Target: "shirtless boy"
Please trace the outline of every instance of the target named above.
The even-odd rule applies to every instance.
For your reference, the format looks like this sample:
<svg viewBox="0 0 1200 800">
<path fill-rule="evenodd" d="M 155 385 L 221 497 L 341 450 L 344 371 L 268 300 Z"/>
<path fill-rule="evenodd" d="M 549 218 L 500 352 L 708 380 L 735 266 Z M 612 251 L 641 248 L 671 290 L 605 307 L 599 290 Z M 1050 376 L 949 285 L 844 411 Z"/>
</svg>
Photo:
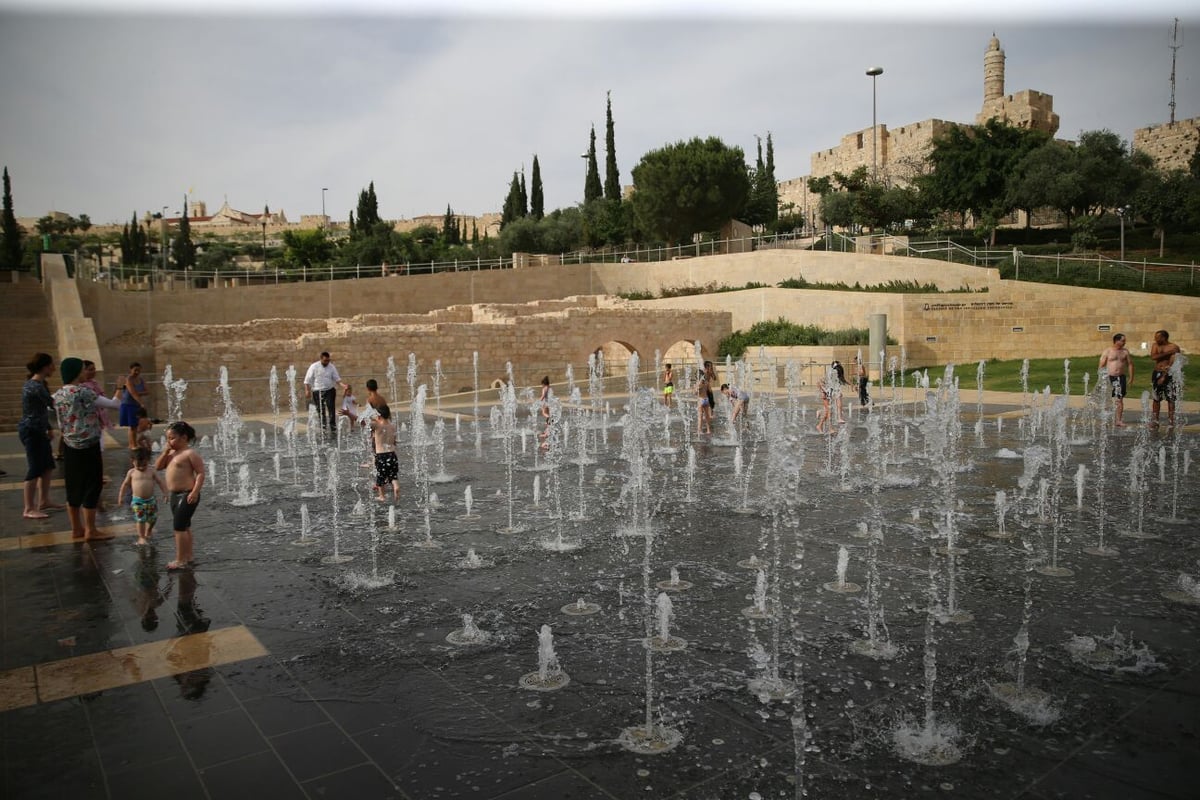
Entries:
<svg viewBox="0 0 1200 800">
<path fill-rule="evenodd" d="M 192 426 L 182 420 L 169 424 L 166 433 L 166 448 L 159 457 L 155 466 L 157 470 L 165 470 L 165 479 L 173 520 L 173 526 L 176 548 L 176 559 L 167 564 L 167 570 L 173 571 L 191 568 L 194 564 L 193 536 L 190 523 L 200 500 L 200 492 L 205 480 L 205 467 L 203 458 L 191 447 L 196 435 Z"/>
<path fill-rule="evenodd" d="M 378 416 L 371 418 L 369 422 L 372 432 L 374 451 L 376 501 L 386 502 L 384 487 L 391 485 L 394 503 L 399 501 L 400 484 L 398 478 L 398 458 L 395 450 L 396 428 L 390 421 L 390 408 L 385 402 L 377 410 Z"/>
<path fill-rule="evenodd" d="M 137 526 L 137 545 L 143 546 L 149 543 L 157 518 L 157 509 L 156 487 L 167 493 L 166 487 L 156 470 L 150 468 L 151 450 L 140 446 L 133 454 L 133 466 L 127 473 L 118 493 L 118 506 L 122 503 L 126 490 L 131 493 L 131 509 Z"/>
<path fill-rule="evenodd" d="M 662 390 L 664 403 L 667 408 L 671 408 L 674 393 L 673 372 L 673 365 L 667 362 L 662 377 Z"/>
<path fill-rule="evenodd" d="M 1161 403 L 1165 398 L 1168 405 L 1168 424 L 1173 426 L 1175 422 L 1175 405 L 1177 397 L 1177 387 L 1173 385 L 1170 369 L 1181 349 L 1178 345 L 1170 341 L 1168 330 L 1159 330 L 1154 333 L 1154 342 L 1150 349 L 1149 355 L 1154 362 L 1151 384 L 1153 418 L 1149 424 L 1153 427 L 1157 427 L 1159 422 Z"/>
<path fill-rule="evenodd" d="M 1115 427 L 1125 427 L 1123 420 L 1124 397 L 1134 377 L 1133 361 L 1129 352 L 1126 348 L 1126 338 L 1124 334 L 1118 333 L 1112 336 L 1113 345 L 1103 351 L 1099 360 L 1099 368 L 1104 369 L 1111 386 L 1112 396 L 1115 400 Z"/>
</svg>

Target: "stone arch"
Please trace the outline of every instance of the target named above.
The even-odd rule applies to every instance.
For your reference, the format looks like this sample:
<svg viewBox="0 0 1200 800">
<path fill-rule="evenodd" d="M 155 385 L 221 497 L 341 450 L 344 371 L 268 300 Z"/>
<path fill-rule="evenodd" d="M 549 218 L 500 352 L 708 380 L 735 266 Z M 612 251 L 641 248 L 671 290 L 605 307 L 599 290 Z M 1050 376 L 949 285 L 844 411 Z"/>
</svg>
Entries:
<svg viewBox="0 0 1200 800">
<path fill-rule="evenodd" d="M 627 374 L 629 360 L 633 353 L 638 353 L 639 363 L 643 358 L 643 354 L 635 347 L 627 342 L 613 339 L 601 344 L 591 352 L 599 352 L 603 354 L 606 376 L 623 375 Z M 640 363 L 640 371 L 648 368 L 644 363 Z M 652 362 L 648 369 L 653 369 Z"/>
<path fill-rule="evenodd" d="M 663 353 L 662 358 L 663 363 L 671 363 L 681 369 L 684 364 L 695 364 L 695 342 L 684 339 L 680 339 L 671 344 Z M 702 342 L 701 353 L 705 352 Z M 706 353 L 703 357 L 710 357 Z"/>
</svg>

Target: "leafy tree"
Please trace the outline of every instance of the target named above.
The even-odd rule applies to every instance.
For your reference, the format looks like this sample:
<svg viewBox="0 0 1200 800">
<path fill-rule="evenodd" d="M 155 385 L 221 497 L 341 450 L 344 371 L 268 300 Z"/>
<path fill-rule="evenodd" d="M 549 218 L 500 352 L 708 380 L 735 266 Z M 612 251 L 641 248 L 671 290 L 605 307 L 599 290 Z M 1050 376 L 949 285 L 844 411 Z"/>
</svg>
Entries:
<svg viewBox="0 0 1200 800">
<path fill-rule="evenodd" d="M 935 138 L 929 156 L 933 171 L 917 178 L 923 201 L 929 209 L 958 213 L 964 217 L 968 212 L 977 220 L 997 220 L 1012 209 L 1008 191 L 1008 178 L 1025 155 L 1048 140 L 1050 136 L 1044 132 L 1011 126 L 992 118 L 983 126 L 953 127 L 944 135 Z M 994 243 L 994 225 L 989 230 Z"/>
<path fill-rule="evenodd" d="M 207 241 L 203 250 L 197 257 L 196 267 L 203 272 L 216 272 L 231 268 L 233 264 L 233 259 L 238 250 L 236 246 L 227 242 L 215 241 Z"/>
<path fill-rule="evenodd" d="M 1081 193 L 1077 209 L 1079 213 L 1098 214 L 1105 209 L 1123 206 L 1129 202 L 1149 167 L 1148 157 L 1143 154 L 1132 156 L 1126 143 L 1116 134 L 1106 129 L 1082 132 L 1076 147 L 1077 159 L 1076 170 L 1079 177 Z"/>
<path fill-rule="evenodd" d="M 715 230 L 743 211 L 750 191 L 750 182 L 741 147 L 728 147 L 718 137 L 676 143 L 646 153 L 632 172 L 636 189 L 632 199 L 635 218 L 643 229 L 673 244 L 688 242 L 695 233 Z"/>
<path fill-rule="evenodd" d="M 182 215 L 177 232 L 172 244 L 172 254 L 177 268 L 183 269 L 195 266 L 196 260 L 196 248 L 191 238 L 187 199 L 185 195 Z"/>
<path fill-rule="evenodd" d="M 1069 227 L 1073 218 L 1079 210 L 1082 194 L 1076 149 L 1067 143 L 1051 140 L 1031 150 L 1016 163 L 1008 181 L 1007 194 L 1007 204 L 1025 211 L 1029 216 L 1035 208 L 1052 208 L 1065 216 Z"/>
<path fill-rule="evenodd" d="M 821 196 L 819 207 L 820 218 L 828 225 L 845 228 L 850 228 L 855 220 L 855 198 L 850 192 L 844 192 L 829 191 Z"/>
<path fill-rule="evenodd" d="M 14 212 L 10 178 L 7 167 L 3 169 L 3 202 L 2 221 L 0 221 L 0 269 L 13 270 L 20 268 L 23 254 L 21 241 L 22 231 L 16 220 Z"/>
<path fill-rule="evenodd" d="M 327 239 L 325 229 L 318 228 L 311 230 L 285 230 L 282 236 L 284 247 L 283 261 L 289 266 L 296 268 L 311 268 L 329 261 L 333 253 L 332 243 Z"/>
<path fill-rule="evenodd" d="M 535 220 L 541 220 L 544 216 L 544 195 L 540 167 L 536 153 L 533 158 L 532 168 L 530 198 L 530 216 Z"/>
<path fill-rule="evenodd" d="M 611 104 L 611 91 L 605 95 L 607 100 L 606 115 L 606 172 L 603 189 L 605 199 L 619 203 L 622 199 L 619 172 L 615 152 L 615 132 Z"/>
<path fill-rule="evenodd" d="M 541 252 L 539 229 L 539 222 L 529 217 L 521 217 L 502 227 L 500 237 L 502 250 L 507 256 L 515 252 Z"/>
<path fill-rule="evenodd" d="M 1177 232 L 1192 227 L 1194 223 L 1189 212 L 1189 198 L 1195 191 L 1195 179 L 1188 173 L 1181 170 L 1165 172 L 1155 170 L 1150 172 L 1134 195 L 1134 207 L 1137 213 L 1153 226 L 1159 238 L 1159 258 L 1163 256 L 1167 231 Z"/>
<path fill-rule="evenodd" d="M 593 124 L 590 133 L 590 138 L 586 161 L 587 165 L 584 190 L 584 206 L 602 196 L 602 188 L 599 176 L 596 154 L 596 136 Z"/>
</svg>

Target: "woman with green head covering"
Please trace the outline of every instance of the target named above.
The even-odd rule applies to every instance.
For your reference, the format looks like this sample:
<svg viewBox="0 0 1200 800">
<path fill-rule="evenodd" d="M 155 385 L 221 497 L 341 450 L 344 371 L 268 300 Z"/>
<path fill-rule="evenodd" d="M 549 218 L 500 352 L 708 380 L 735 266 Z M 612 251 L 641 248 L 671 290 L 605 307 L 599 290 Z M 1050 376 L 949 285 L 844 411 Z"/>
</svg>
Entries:
<svg viewBox="0 0 1200 800">
<path fill-rule="evenodd" d="M 73 538 L 86 540 L 99 537 L 95 522 L 103 478 L 100 443 L 101 427 L 98 408 L 119 409 L 119 402 L 99 395 L 91 389 L 80 385 L 84 378 L 83 361 L 75 357 L 68 357 L 61 360 L 60 369 L 63 385 L 53 396 L 64 446 L 64 480 Z M 118 388 L 122 381 L 118 378 Z"/>
</svg>

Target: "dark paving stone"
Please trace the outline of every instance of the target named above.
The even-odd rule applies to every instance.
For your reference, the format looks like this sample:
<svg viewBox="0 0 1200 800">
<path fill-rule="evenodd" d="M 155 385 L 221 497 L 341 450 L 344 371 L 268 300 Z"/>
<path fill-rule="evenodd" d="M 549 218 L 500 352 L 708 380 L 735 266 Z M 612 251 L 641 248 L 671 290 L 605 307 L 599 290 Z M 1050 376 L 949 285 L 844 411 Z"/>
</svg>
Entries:
<svg viewBox="0 0 1200 800">
<path fill-rule="evenodd" d="M 151 682 L 168 714 L 177 721 L 185 721 L 238 709 L 239 705 L 237 698 L 214 668 L 203 668 L 158 679 Z"/>
<path fill-rule="evenodd" d="M 182 755 L 155 761 L 147 758 L 141 759 L 118 771 L 106 766 L 106 771 L 111 797 L 129 800 L 157 800 L 167 794 L 174 800 L 208 800 L 199 776 L 185 756 Z"/>
<path fill-rule="evenodd" d="M 362 765 L 307 781 L 303 787 L 310 797 L 319 798 L 355 798 L 355 800 L 407 800 L 410 796 L 405 794 L 373 765 Z"/>
<path fill-rule="evenodd" d="M 189 720 L 181 720 L 177 724 L 180 735 L 189 754 L 199 769 L 226 761 L 269 750 L 269 745 L 243 710 L 236 709 Z"/>
<path fill-rule="evenodd" d="M 321 706 L 305 694 L 298 692 L 290 692 L 281 694 L 268 695 L 246 700 L 243 704 L 245 710 L 266 736 L 273 736 L 328 723 L 330 719 Z"/>
<path fill-rule="evenodd" d="M 210 798 L 254 797 L 269 798 L 273 800 L 302 799 L 308 796 L 272 751 L 254 754 L 215 766 L 200 770 L 200 777 Z"/>
<path fill-rule="evenodd" d="M 614 796 L 597 787 L 575 772 L 568 770 L 493 797 L 497 800 L 582 800 L 613 800 Z"/>
<path fill-rule="evenodd" d="M 46 758 L 33 765 L 23 760 L 7 760 L 4 776 L 4 797 L 30 799 L 71 797 L 106 797 L 106 788 L 104 776 L 97 753 L 93 747 L 74 748 L 68 745 L 60 747 L 54 752 L 55 759 Z"/>
<path fill-rule="evenodd" d="M 301 782 L 364 763 L 367 758 L 357 745 L 332 723 L 328 723 L 272 737 L 271 742 L 283 762 Z"/>
</svg>

